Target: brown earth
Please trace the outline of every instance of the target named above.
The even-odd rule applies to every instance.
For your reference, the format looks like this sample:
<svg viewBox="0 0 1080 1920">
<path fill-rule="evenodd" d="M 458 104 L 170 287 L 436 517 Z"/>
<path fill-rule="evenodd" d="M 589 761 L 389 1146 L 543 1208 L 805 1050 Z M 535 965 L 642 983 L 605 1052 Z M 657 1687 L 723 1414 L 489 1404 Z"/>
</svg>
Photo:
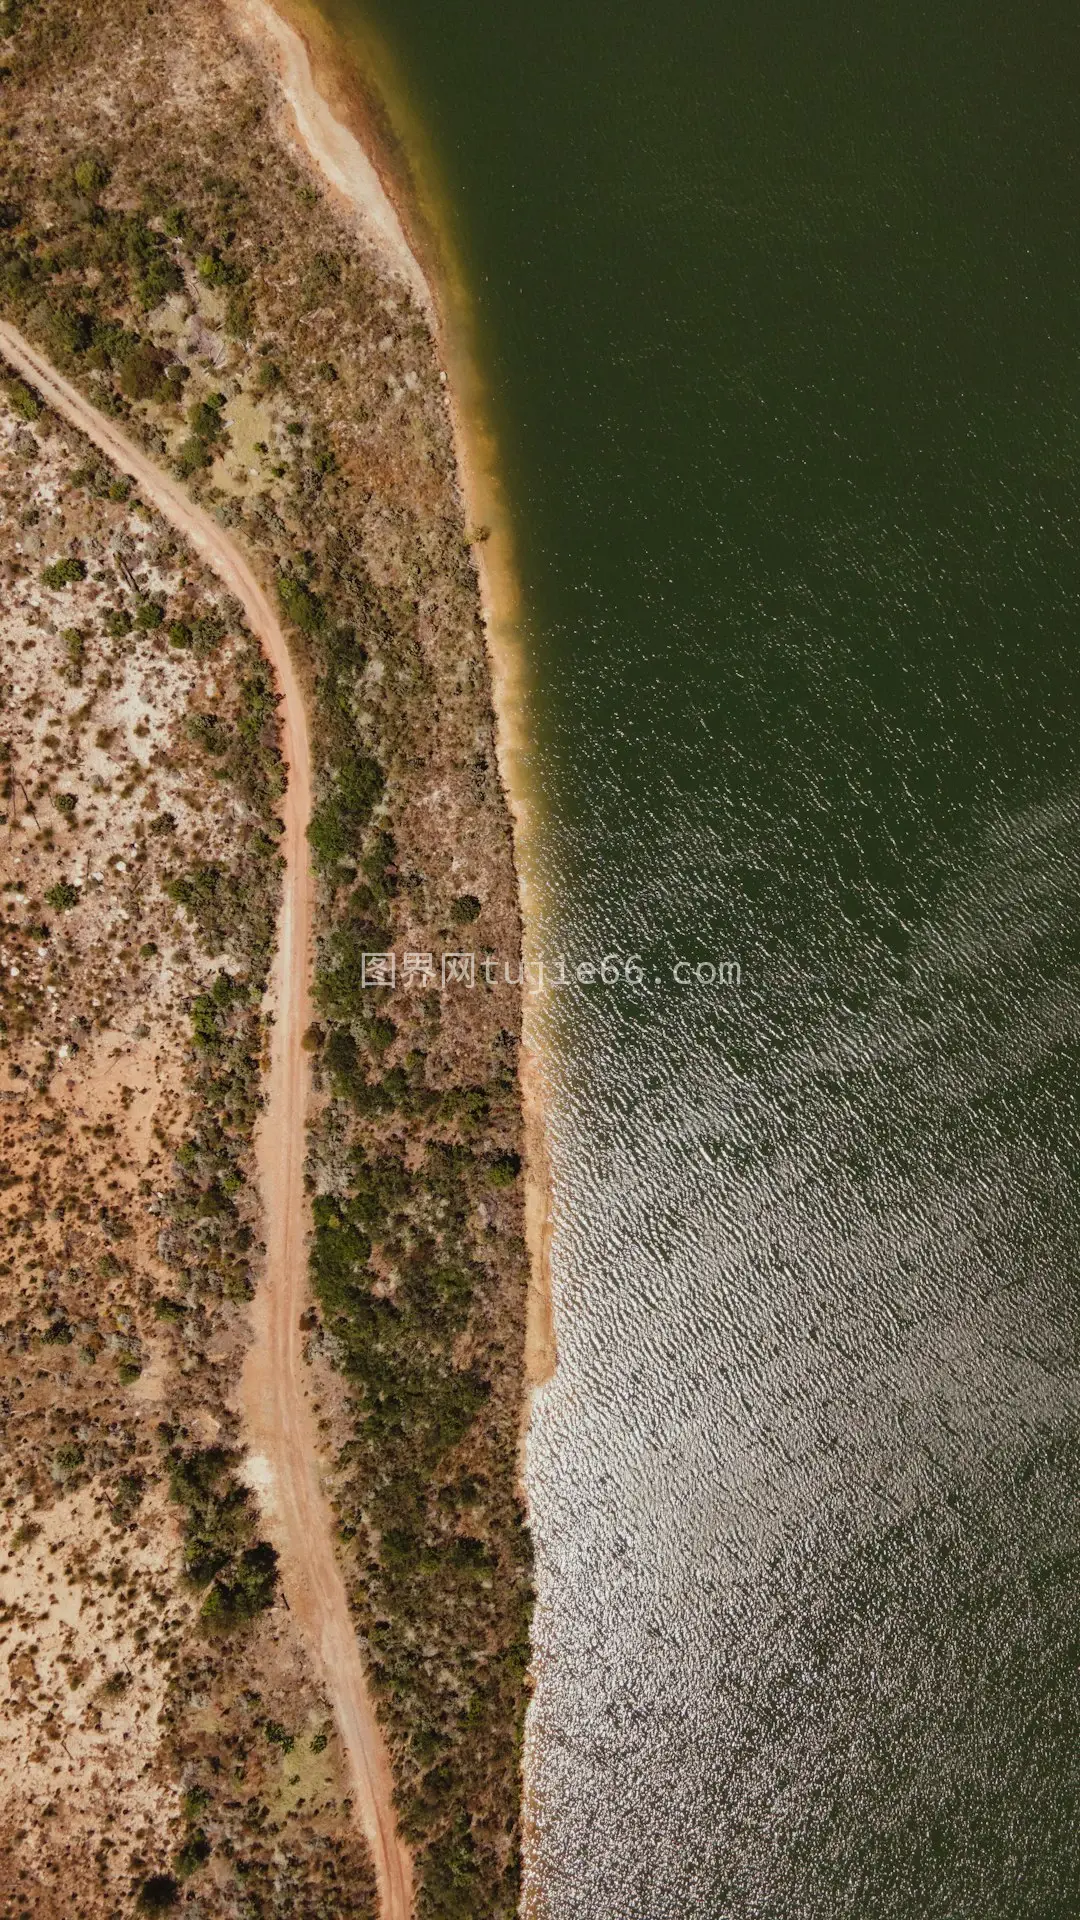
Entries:
<svg viewBox="0 0 1080 1920">
<path fill-rule="evenodd" d="M 255 1483 L 281 1558 L 288 1601 L 320 1663 L 355 1777 L 358 1811 L 372 1849 L 386 1920 L 407 1920 L 412 1907 L 409 1856 L 397 1837 L 389 1759 L 366 1687 L 361 1659 L 330 1537 L 330 1516 L 318 1482 L 314 1439 L 303 1387 L 299 1318 L 306 1303 L 304 1171 L 307 1073 L 301 1040 L 310 1018 L 311 887 L 306 835 L 311 809 L 310 755 L 304 704 L 280 623 L 247 561 L 216 523 L 34 350 L 9 323 L 0 322 L 0 351 L 58 413 L 86 434 L 121 472 L 126 473 L 235 594 L 273 666 L 282 696 L 283 748 L 288 784 L 282 810 L 283 896 L 271 995 L 274 1025 L 258 1151 L 267 1244 L 266 1275 L 254 1311 L 255 1339 L 244 1371 L 244 1403 L 260 1473 Z"/>
<path fill-rule="evenodd" d="M 239 1876 L 310 1920 L 334 1887 L 340 1913 L 371 1920 L 373 1891 L 362 1838 L 347 1817 L 350 1772 L 299 1630 L 279 1594 L 236 1635 L 207 1636 L 206 1577 L 194 1581 L 168 1463 L 236 1442 L 233 1390 L 248 1337 L 247 1276 L 235 1267 L 226 1290 L 193 1292 L 175 1175 L 201 1137 L 190 1011 L 248 965 L 244 912 L 209 953 L 168 893 L 174 875 L 202 858 L 229 865 L 245 847 L 250 889 L 252 829 L 270 823 L 280 772 L 272 720 L 257 750 L 272 779 L 261 795 L 199 744 L 208 715 L 232 738 L 259 655 L 233 599 L 85 438 L 14 386 L 0 402 L 0 491 L 4 512 L 0 622 L 0 1059 L 6 1072 L 0 1094 L 0 1675 L 0 1915 L 95 1920 L 133 1899 L 143 1879 L 184 1859 L 206 1917 L 233 1914 Z M 261 1231 L 246 1128 L 233 1126 L 237 1228 Z M 176 645 L 163 610 L 211 625 L 198 651 Z M 60 585 L 40 563 L 78 557 L 75 576 Z M 257 1072 L 260 1016 L 247 1014 Z M 268 908 L 278 894 L 270 862 Z"/>
</svg>

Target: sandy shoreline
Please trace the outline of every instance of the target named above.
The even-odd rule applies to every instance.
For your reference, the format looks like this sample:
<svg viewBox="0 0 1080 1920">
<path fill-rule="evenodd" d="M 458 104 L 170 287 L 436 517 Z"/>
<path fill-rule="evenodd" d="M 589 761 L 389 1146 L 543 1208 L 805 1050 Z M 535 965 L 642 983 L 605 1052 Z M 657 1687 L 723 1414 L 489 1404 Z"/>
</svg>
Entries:
<svg viewBox="0 0 1080 1920">
<path fill-rule="evenodd" d="M 510 530 L 498 483 L 492 437 L 481 416 L 475 370 L 442 299 L 437 275 L 421 263 L 421 250 L 409 233 L 409 218 L 386 161 L 344 75 L 335 74 L 296 5 L 264 0 L 225 0 L 243 34 L 276 72 L 305 152 L 359 222 L 364 235 L 423 306 L 449 368 L 447 393 L 468 528 L 487 530 L 473 545 L 491 674 L 499 769 L 513 819 L 516 869 L 524 924 L 530 924 L 527 851 L 533 810 L 522 765 L 527 748 L 524 656 L 519 634 L 519 597 Z M 521 1084 L 525 1126 L 526 1236 L 530 1264 L 525 1351 L 526 1398 L 522 1425 L 527 1425 L 533 1392 L 553 1375 L 556 1362 L 550 1259 L 552 1224 L 550 1163 L 547 1146 L 542 1064 L 536 1049 L 522 1045 Z"/>
</svg>

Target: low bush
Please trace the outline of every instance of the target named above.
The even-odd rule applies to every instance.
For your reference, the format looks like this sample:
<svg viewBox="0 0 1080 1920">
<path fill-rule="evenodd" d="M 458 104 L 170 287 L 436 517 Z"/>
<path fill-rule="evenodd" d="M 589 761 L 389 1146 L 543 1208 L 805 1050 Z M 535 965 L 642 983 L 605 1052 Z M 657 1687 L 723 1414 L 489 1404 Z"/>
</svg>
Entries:
<svg viewBox="0 0 1080 1920">
<path fill-rule="evenodd" d="M 330 873 L 345 858 L 357 860 L 361 854 L 363 833 L 384 790 L 385 777 L 378 761 L 356 748 L 344 754 L 333 771 L 333 784 L 327 787 L 318 805 L 314 808 L 308 830 L 308 839 L 321 867 Z"/>
<path fill-rule="evenodd" d="M 183 442 L 178 451 L 175 464 L 179 477 L 189 478 L 212 465 L 212 455 L 207 442 L 198 436 L 192 434 Z"/>
<path fill-rule="evenodd" d="M 174 1866 L 181 1880 L 189 1878 L 193 1874 L 210 1859 L 212 1852 L 211 1844 L 202 1828 L 195 1828 L 186 1838 L 174 1856 Z"/>
<path fill-rule="evenodd" d="M 171 1453 L 170 1497 L 185 1509 L 184 1542 L 184 1570 L 193 1587 L 208 1587 L 199 1615 L 207 1628 L 224 1630 L 239 1626 L 273 1604 L 277 1583 L 277 1553 L 267 1541 L 250 1542 L 256 1519 L 251 1492 L 236 1479 L 237 1456 L 222 1448 L 210 1448 L 188 1454 Z"/>
<path fill-rule="evenodd" d="M 26 383 L 19 379 L 12 379 L 5 383 L 5 390 L 9 402 L 15 412 L 22 418 L 32 423 L 40 418 L 42 411 L 42 404 L 37 395 Z"/>
<path fill-rule="evenodd" d="M 42 569 L 41 578 L 43 584 L 53 590 L 59 590 L 68 585 L 84 580 L 87 573 L 86 565 L 80 558 L 68 556 L 51 563 Z"/>
<path fill-rule="evenodd" d="M 122 392 L 130 399 L 143 400 L 167 397 L 166 377 L 167 359 L 161 350 L 144 341 L 132 347 L 124 356 L 119 368 L 119 383 Z"/>
<path fill-rule="evenodd" d="M 521 1166 L 520 1157 L 514 1153 L 495 1157 L 488 1165 L 487 1178 L 489 1185 L 498 1188 L 507 1187 L 513 1184 L 520 1174 Z"/>
<path fill-rule="evenodd" d="M 46 903 L 58 911 L 67 911 L 78 905 L 81 897 L 79 888 L 68 881 L 59 881 L 46 891 L 45 897 Z"/>
<path fill-rule="evenodd" d="M 277 579 L 277 590 L 282 610 L 286 617 L 304 633 L 310 635 L 319 631 L 324 624 L 325 610 L 323 603 L 306 582 L 294 574 L 287 572 L 280 572 Z"/>
</svg>

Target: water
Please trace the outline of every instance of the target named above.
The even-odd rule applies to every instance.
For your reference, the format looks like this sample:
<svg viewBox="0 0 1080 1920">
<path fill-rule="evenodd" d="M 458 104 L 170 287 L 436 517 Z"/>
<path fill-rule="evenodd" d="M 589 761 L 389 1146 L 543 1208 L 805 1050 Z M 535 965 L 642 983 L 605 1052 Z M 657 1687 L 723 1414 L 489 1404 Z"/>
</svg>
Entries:
<svg viewBox="0 0 1080 1920">
<path fill-rule="evenodd" d="M 532 779 L 543 800 L 533 946 L 573 961 L 640 953 L 643 985 L 575 987 L 536 1003 L 553 1089 L 560 1373 L 540 1401 L 529 1458 L 541 1584 L 529 1757 L 534 1816 L 528 1907 L 546 1920 L 1053 1920 L 1080 1913 L 1079 1181 L 1080 527 L 1080 26 L 1065 4 L 898 0 L 887 10 L 832 0 L 676 0 L 662 9 L 577 0 L 373 0 L 369 8 L 429 139 L 445 208 L 475 298 L 478 338 L 516 526 L 533 664 Z M 740 961 L 742 987 L 675 986 L 677 958 Z"/>
</svg>

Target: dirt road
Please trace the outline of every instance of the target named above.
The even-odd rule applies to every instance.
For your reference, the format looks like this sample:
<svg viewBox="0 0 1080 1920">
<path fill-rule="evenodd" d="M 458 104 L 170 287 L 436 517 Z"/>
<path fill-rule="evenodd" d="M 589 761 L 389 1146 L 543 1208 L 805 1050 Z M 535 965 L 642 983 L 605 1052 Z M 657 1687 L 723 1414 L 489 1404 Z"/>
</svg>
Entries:
<svg viewBox="0 0 1080 1920">
<path fill-rule="evenodd" d="M 396 1830 L 388 1755 L 378 1727 L 331 1539 L 331 1517 L 318 1477 L 312 1420 L 305 1398 L 299 1317 L 306 1303 L 305 1214 L 303 1183 L 307 1073 L 301 1038 L 310 1018 L 311 887 L 306 838 L 311 803 L 310 758 L 305 708 L 278 617 L 246 560 L 221 527 L 9 325 L 0 321 L 0 352 L 55 410 L 96 444 L 192 546 L 238 599 L 275 672 L 282 698 L 283 748 L 289 782 L 283 808 L 284 893 L 271 989 L 274 1022 L 265 1109 L 257 1145 L 267 1244 L 267 1273 L 253 1308 L 255 1338 L 244 1373 L 243 1397 L 252 1452 L 251 1477 L 262 1497 L 269 1531 L 279 1552 L 285 1596 L 322 1675 L 350 1761 L 357 1811 L 374 1855 L 383 1920 L 409 1920 L 412 1906 L 411 1862 Z"/>
</svg>

